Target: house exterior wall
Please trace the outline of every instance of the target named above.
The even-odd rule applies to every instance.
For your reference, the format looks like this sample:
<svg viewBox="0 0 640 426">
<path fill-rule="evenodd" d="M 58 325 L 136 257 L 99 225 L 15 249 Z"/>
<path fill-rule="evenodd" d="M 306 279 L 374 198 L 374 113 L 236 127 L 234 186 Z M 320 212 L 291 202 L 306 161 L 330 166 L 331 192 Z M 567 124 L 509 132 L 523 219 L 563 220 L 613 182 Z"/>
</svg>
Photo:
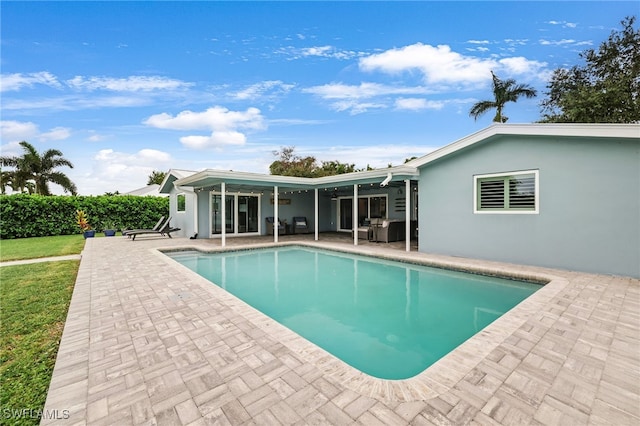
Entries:
<svg viewBox="0 0 640 426">
<path fill-rule="evenodd" d="M 174 187 L 171 190 L 169 195 L 170 199 L 170 206 L 171 226 L 180 228 L 180 230 L 171 234 L 174 236 L 181 236 L 181 237 L 193 235 L 193 220 L 195 204 L 195 194 L 179 190 Z M 177 198 L 178 194 L 185 194 L 185 211 L 181 212 L 177 211 Z"/>
<path fill-rule="evenodd" d="M 609 274 L 640 277 L 640 139 L 607 139 L 518 136 L 499 136 L 422 166 L 419 181 L 419 251 L 425 252 Z M 539 170 L 539 214 L 474 214 L 474 175 L 517 171 Z"/>
</svg>

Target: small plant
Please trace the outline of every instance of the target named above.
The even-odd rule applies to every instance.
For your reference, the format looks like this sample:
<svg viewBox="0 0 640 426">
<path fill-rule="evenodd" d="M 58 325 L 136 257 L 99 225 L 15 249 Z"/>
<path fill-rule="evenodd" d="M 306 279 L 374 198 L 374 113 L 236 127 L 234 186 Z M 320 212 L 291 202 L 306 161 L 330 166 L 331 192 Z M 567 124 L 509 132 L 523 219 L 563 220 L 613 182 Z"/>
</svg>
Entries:
<svg viewBox="0 0 640 426">
<path fill-rule="evenodd" d="M 88 221 L 88 218 L 86 214 L 83 210 L 77 210 L 76 213 L 76 222 L 78 226 L 83 232 L 86 231 L 91 230 L 91 227 Z"/>
</svg>

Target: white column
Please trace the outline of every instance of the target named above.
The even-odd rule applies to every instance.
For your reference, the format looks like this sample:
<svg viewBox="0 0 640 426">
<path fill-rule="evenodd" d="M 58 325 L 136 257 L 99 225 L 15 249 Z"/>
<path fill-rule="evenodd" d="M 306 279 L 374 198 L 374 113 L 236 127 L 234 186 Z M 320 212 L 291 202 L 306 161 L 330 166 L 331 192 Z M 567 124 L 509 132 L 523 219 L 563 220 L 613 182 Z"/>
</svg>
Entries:
<svg viewBox="0 0 640 426">
<path fill-rule="evenodd" d="M 354 184 L 353 189 L 353 195 L 354 193 L 353 202 L 353 215 L 352 226 L 354 242 L 354 245 L 358 245 L 358 184 Z"/>
<path fill-rule="evenodd" d="M 224 248 L 226 244 L 226 183 L 223 181 L 221 184 L 221 217 L 222 215 L 221 222 L 221 244 Z"/>
<path fill-rule="evenodd" d="M 406 178 L 405 183 L 405 220 L 406 222 L 405 227 L 406 251 L 409 252 L 411 247 L 411 236 L 410 232 L 411 228 L 411 207 L 410 202 L 411 198 L 410 187 L 410 180 Z"/>
<path fill-rule="evenodd" d="M 273 223 L 274 231 L 274 242 L 277 243 L 278 241 L 279 222 L 278 217 L 279 211 L 278 190 L 278 186 L 274 186 L 274 225 Z"/>
<path fill-rule="evenodd" d="M 315 232 L 315 241 L 318 241 L 319 237 L 319 197 L 318 188 L 315 188 L 314 192 L 315 198 L 315 207 L 314 211 L 315 217 L 314 216 Z"/>
</svg>

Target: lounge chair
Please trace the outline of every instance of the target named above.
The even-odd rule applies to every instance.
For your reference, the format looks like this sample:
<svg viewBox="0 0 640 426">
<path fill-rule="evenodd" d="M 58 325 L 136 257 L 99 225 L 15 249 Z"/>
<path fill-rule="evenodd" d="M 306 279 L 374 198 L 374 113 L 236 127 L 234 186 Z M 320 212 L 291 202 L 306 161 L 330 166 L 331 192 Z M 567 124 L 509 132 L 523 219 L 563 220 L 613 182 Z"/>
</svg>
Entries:
<svg viewBox="0 0 640 426">
<path fill-rule="evenodd" d="M 274 217 L 265 217 L 266 225 L 266 231 L 268 235 L 273 235 L 274 233 Z M 278 219 L 278 235 L 282 235 L 286 234 L 286 228 L 284 224 Z"/>
<path fill-rule="evenodd" d="M 152 234 L 164 236 L 165 235 L 172 239 L 171 233 L 180 230 L 180 228 L 171 228 L 170 223 L 171 217 L 169 217 L 160 228 L 156 230 L 152 229 L 146 230 L 136 230 L 126 233 L 132 237 L 132 240 L 135 240 L 136 236 L 139 235 Z"/>
<path fill-rule="evenodd" d="M 294 234 L 299 233 L 309 233 L 310 231 L 306 217 L 293 217 L 292 229 L 292 233 Z"/>
<path fill-rule="evenodd" d="M 151 230 L 153 230 L 157 231 L 164 223 L 165 218 L 166 217 L 162 216 Z M 122 230 L 122 235 L 125 236 L 129 236 L 130 239 L 130 237 L 129 233 L 137 231 L 143 231 L 146 229 L 133 229 L 129 230 Z"/>
</svg>

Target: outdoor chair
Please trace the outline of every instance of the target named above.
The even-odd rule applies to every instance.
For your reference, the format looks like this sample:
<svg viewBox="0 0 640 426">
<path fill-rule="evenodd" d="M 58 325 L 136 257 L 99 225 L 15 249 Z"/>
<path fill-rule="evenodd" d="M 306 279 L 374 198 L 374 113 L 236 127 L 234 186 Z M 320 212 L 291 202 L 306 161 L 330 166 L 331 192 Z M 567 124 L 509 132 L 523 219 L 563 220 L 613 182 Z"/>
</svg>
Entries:
<svg viewBox="0 0 640 426">
<path fill-rule="evenodd" d="M 310 231 L 306 217 L 293 217 L 292 230 L 293 234 L 300 233 L 309 233 Z"/>
<path fill-rule="evenodd" d="M 372 240 L 373 235 L 373 231 L 371 226 L 371 222 L 369 218 L 365 218 L 362 223 L 357 229 L 358 237 L 360 239 Z"/>
<path fill-rule="evenodd" d="M 374 238 L 376 242 L 385 242 L 385 243 L 397 241 L 405 241 L 405 221 L 397 220 L 388 220 L 384 219 L 374 232 L 375 237 Z"/>
<path fill-rule="evenodd" d="M 162 216 L 151 230 L 157 231 L 163 225 L 165 218 L 166 217 Z M 143 231 L 146 229 L 132 229 L 130 230 L 122 230 L 122 235 L 130 237 L 129 233 L 131 232 L 138 231 Z"/>
<path fill-rule="evenodd" d="M 169 236 L 167 237 L 172 238 L 171 233 L 175 232 L 180 230 L 180 228 L 171 228 L 170 223 L 171 217 L 169 217 L 160 228 L 156 230 L 152 229 L 144 230 L 136 230 L 128 232 L 127 235 L 131 236 L 132 240 L 135 240 L 136 236 L 141 235 L 147 235 L 152 234 L 164 236 Z"/>
<path fill-rule="evenodd" d="M 266 231 L 268 235 L 273 235 L 274 233 L 274 217 L 265 217 L 266 225 Z M 278 219 L 278 234 L 283 236 L 286 232 L 286 228 L 284 224 Z"/>
</svg>

